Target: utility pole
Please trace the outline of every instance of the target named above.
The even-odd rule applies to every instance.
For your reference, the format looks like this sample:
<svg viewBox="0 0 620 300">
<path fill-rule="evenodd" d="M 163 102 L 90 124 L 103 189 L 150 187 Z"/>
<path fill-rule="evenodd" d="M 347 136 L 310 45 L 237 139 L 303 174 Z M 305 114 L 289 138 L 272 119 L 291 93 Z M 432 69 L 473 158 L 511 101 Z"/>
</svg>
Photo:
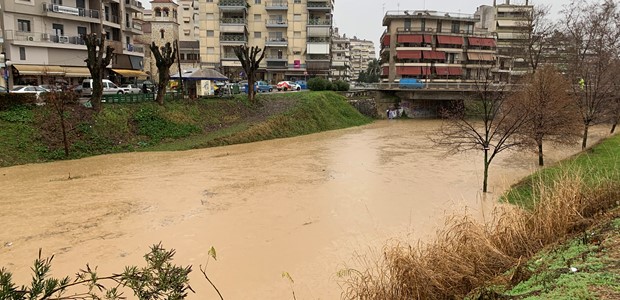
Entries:
<svg viewBox="0 0 620 300">
<path fill-rule="evenodd" d="M 179 78 L 182 95 L 183 97 L 185 94 L 185 92 L 183 80 L 181 67 L 180 56 L 180 50 L 178 42 L 178 40 L 175 40 L 174 43 L 174 47 L 176 48 L 177 52 L 177 58 L 176 56 L 178 69 L 179 74 Z"/>
</svg>

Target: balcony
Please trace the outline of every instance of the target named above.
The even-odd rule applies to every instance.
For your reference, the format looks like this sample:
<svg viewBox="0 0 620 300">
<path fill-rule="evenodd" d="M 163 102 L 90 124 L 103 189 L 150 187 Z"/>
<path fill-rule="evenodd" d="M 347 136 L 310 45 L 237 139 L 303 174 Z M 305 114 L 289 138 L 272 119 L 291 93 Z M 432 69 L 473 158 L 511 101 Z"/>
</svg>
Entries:
<svg viewBox="0 0 620 300">
<path fill-rule="evenodd" d="M 280 60 L 274 61 L 267 60 L 266 63 L 266 65 L 267 69 L 271 70 L 275 70 L 284 69 L 284 70 L 288 69 L 288 61 L 284 61 Z"/>
<path fill-rule="evenodd" d="M 269 37 L 265 38 L 265 45 L 269 47 L 288 47 L 288 42 L 286 38 L 282 37 Z"/>
<path fill-rule="evenodd" d="M 78 36 L 53 35 L 48 33 L 34 32 L 25 32 L 9 30 L 5 30 L 5 34 L 4 38 L 8 41 L 11 41 L 15 44 L 25 44 L 35 46 L 47 47 L 62 48 L 75 48 L 69 46 L 75 45 L 79 45 L 79 46 L 85 45 L 82 37 Z M 82 49 L 81 46 L 76 49 Z M 83 49 L 87 49 L 84 46 Z"/>
<path fill-rule="evenodd" d="M 142 30 L 142 26 L 141 23 L 134 22 L 128 21 L 130 22 L 125 22 L 125 25 L 123 29 L 125 31 L 131 32 L 131 33 L 139 35 L 143 34 Z"/>
<path fill-rule="evenodd" d="M 330 55 L 320 55 L 308 54 L 306 60 L 307 68 L 310 70 L 327 70 L 331 68 L 331 60 L 329 56 Z"/>
<path fill-rule="evenodd" d="M 120 29 L 121 25 L 120 21 L 120 17 L 117 15 L 113 15 L 109 13 L 104 13 L 104 18 L 103 23 L 106 27 L 107 26 L 118 28 Z"/>
<path fill-rule="evenodd" d="M 247 24 L 247 19 L 243 18 L 221 18 L 220 21 L 220 31 L 226 33 L 244 33 L 248 30 L 246 30 Z"/>
<path fill-rule="evenodd" d="M 247 42 L 247 37 L 244 35 L 237 34 L 233 35 L 221 35 L 220 38 L 220 42 L 221 44 L 232 45 L 245 45 Z"/>
<path fill-rule="evenodd" d="M 248 6 L 247 1 L 245 0 L 220 0 L 219 4 L 218 5 L 221 11 L 243 11 L 245 12 Z"/>
<path fill-rule="evenodd" d="M 287 62 L 288 60 L 288 56 L 283 54 L 267 54 L 265 58 L 267 62 L 283 62 L 281 61 Z"/>
<path fill-rule="evenodd" d="M 332 7 L 331 0 L 318 1 L 314 0 L 309 0 L 307 4 L 307 8 L 308 10 L 317 11 L 331 11 Z"/>
<path fill-rule="evenodd" d="M 94 23 L 99 22 L 99 10 L 85 9 L 81 8 L 77 8 L 59 5 L 47 3 L 43 3 L 43 11 L 46 16 L 79 21 L 93 22 Z"/>
<path fill-rule="evenodd" d="M 308 20 L 307 26 L 321 26 L 326 27 L 324 26 L 330 27 L 332 23 L 330 19 L 312 19 L 312 18 Z"/>
<path fill-rule="evenodd" d="M 268 19 L 270 20 L 266 20 L 266 27 L 269 28 L 284 28 L 288 27 L 288 23 L 287 20 L 275 19 Z"/>
<path fill-rule="evenodd" d="M 268 11 L 273 10 L 271 11 L 282 10 L 288 10 L 288 2 L 283 0 L 281 1 L 271 1 L 266 3 L 265 5 L 265 9 Z"/>
<path fill-rule="evenodd" d="M 223 54 L 221 56 L 221 60 L 231 60 L 235 61 L 239 59 L 238 58 L 235 54 L 234 52 L 223 52 Z"/>
<path fill-rule="evenodd" d="M 127 10 L 131 10 L 141 12 L 144 10 L 144 7 L 143 7 L 141 2 L 134 0 L 125 0 L 125 9 Z"/>
</svg>

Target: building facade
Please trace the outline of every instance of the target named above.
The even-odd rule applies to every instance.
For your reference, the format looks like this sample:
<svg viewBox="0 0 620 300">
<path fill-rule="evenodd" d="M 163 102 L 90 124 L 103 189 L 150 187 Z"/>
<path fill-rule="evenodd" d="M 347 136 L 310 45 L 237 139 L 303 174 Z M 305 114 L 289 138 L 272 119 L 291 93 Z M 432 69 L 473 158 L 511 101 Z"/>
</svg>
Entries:
<svg viewBox="0 0 620 300">
<path fill-rule="evenodd" d="M 497 39 L 498 61 L 495 71 L 496 79 L 505 82 L 510 82 L 528 72 L 530 67 L 525 56 L 526 52 L 523 48 L 528 37 L 531 23 L 530 18 L 533 8 L 527 0 L 524 4 L 511 4 L 510 0 L 506 0 L 504 4 L 498 4 L 495 0 L 492 6 L 484 5 L 479 7 L 475 13 L 479 21 L 476 24 L 476 30 L 493 34 Z"/>
<path fill-rule="evenodd" d="M 120 84 L 126 78 L 142 76 L 144 48 L 135 42 L 136 37 L 142 34 L 142 21 L 143 5 L 137 0 L 58 0 L 49 2 L 41 0 L 16 0 L 14 1 L 0 1 L 1 7 L 0 22 L 4 39 L 3 50 L 6 59 L 11 66 L 6 68 L 8 84 L 42 84 L 51 81 L 65 81 L 70 84 L 80 83 L 83 78 L 91 77 L 85 62 L 87 52 L 82 35 L 97 32 L 102 28 L 107 40 L 107 44 L 113 47 L 115 54 L 107 77 Z"/>
<path fill-rule="evenodd" d="M 328 77 L 331 67 L 331 37 L 334 0 L 224 0 L 210 1 L 200 1 L 200 57 L 203 65 L 217 69 L 233 80 L 245 77 L 241 69 L 241 65 L 233 51 L 234 47 L 241 45 L 265 47 L 266 51 L 265 58 L 261 63 L 257 78 L 274 83 L 283 80 L 303 79 L 309 76 L 319 76 Z"/>
<path fill-rule="evenodd" d="M 144 27 L 145 34 L 141 37 L 140 41 L 146 45 L 150 45 L 154 43 L 162 48 L 167 42 L 174 46 L 175 42 L 179 40 L 179 5 L 171 0 L 151 0 L 151 10 L 145 11 L 144 15 L 145 29 Z M 145 70 L 155 82 L 158 80 L 158 71 L 155 60 L 149 48 L 146 50 L 145 65 Z M 174 63 L 170 68 L 170 74 L 178 73 L 178 64 Z"/>
<path fill-rule="evenodd" d="M 426 82 L 455 82 L 473 80 L 484 77 L 486 78 L 496 64 L 497 45 L 494 36 L 487 33 L 473 31 L 478 20 L 477 16 L 469 14 L 450 13 L 431 11 L 404 11 L 389 11 L 384 15 L 383 24 L 387 28 L 381 38 L 381 50 L 382 82 L 389 83 L 396 83 L 402 78 L 417 78 Z"/>
<path fill-rule="evenodd" d="M 346 37 L 346 34 L 340 35 L 338 29 L 339 28 L 334 28 L 331 43 L 332 60 L 331 61 L 331 79 L 336 80 L 351 81 L 351 44 L 350 39 Z"/>
<path fill-rule="evenodd" d="M 354 37 L 350 40 L 351 56 L 350 62 L 351 64 L 351 80 L 357 80 L 361 72 L 367 71 L 369 64 L 371 60 L 376 59 L 376 54 L 374 42 Z"/>
</svg>

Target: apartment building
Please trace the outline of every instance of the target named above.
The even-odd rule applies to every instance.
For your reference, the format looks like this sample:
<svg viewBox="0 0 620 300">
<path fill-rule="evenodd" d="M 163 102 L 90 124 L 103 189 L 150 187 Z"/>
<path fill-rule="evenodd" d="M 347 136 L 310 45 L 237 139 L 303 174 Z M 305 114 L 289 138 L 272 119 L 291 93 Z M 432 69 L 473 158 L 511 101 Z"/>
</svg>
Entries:
<svg viewBox="0 0 620 300">
<path fill-rule="evenodd" d="M 199 27 L 200 23 L 199 20 L 200 16 L 199 11 L 199 1 L 195 0 L 178 0 L 177 2 L 179 5 L 179 35 L 180 41 L 198 41 L 200 37 L 199 31 Z"/>
<path fill-rule="evenodd" d="M 3 52 L 10 65 L 7 72 L 9 84 L 41 84 L 45 81 L 62 80 L 72 84 L 79 83 L 83 78 L 90 77 L 85 61 L 87 54 L 82 36 L 89 33 L 98 32 L 101 27 L 109 44 L 115 49 L 115 55 L 107 76 L 111 79 L 120 83 L 126 79 L 145 75 L 141 70 L 143 66 L 144 48 L 135 43 L 135 38 L 142 34 L 142 19 L 143 5 L 137 0 L 54 0 L 50 2 L 39 0 L 15 0 L 13 1 L 0 1 L 1 8 L 0 19 L 4 39 Z"/>
<path fill-rule="evenodd" d="M 529 1 L 525 1 L 525 4 L 511 4 L 510 0 L 506 0 L 505 3 L 499 4 L 495 0 L 492 6 L 484 5 L 479 7 L 475 13 L 479 21 L 476 24 L 476 30 L 493 34 L 497 39 L 498 61 L 497 69 L 495 71 L 497 79 L 505 82 L 509 82 L 528 72 L 530 68 L 525 57 L 524 47 L 530 28 L 530 16 L 534 6 L 529 5 Z"/>
<path fill-rule="evenodd" d="M 266 54 L 258 72 L 258 78 L 274 83 L 283 80 L 300 79 L 309 76 L 328 76 L 331 68 L 331 36 L 334 0 L 209 0 L 200 2 L 200 57 L 203 65 L 216 68 L 231 79 L 242 79 L 244 74 L 241 70 L 241 65 L 233 51 L 234 47 L 241 45 L 266 47 Z"/>
<path fill-rule="evenodd" d="M 371 60 L 376 59 L 376 55 L 375 46 L 373 42 L 368 40 L 360 39 L 354 37 L 350 40 L 351 56 L 350 62 L 351 64 L 351 76 L 352 80 L 357 80 L 361 72 L 365 72 L 368 68 L 369 64 Z"/>
<path fill-rule="evenodd" d="M 346 37 L 346 34 L 340 35 L 338 29 L 339 28 L 334 28 L 331 43 L 331 51 L 332 55 L 331 66 L 331 79 L 338 80 L 351 81 L 351 44 L 350 39 Z"/>
<path fill-rule="evenodd" d="M 388 11 L 383 18 L 383 25 L 387 27 L 381 38 L 381 50 L 382 82 L 391 83 L 397 82 L 402 78 L 416 78 L 429 82 L 452 82 L 470 80 L 474 80 L 488 74 L 496 64 L 497 45 L 494 36 L 487 33 L 479 33 L 474 31 L 475 25 L 479 20 L 478 16 L 469 14 L 451 13 L 432 11 Z"/>
</svg>

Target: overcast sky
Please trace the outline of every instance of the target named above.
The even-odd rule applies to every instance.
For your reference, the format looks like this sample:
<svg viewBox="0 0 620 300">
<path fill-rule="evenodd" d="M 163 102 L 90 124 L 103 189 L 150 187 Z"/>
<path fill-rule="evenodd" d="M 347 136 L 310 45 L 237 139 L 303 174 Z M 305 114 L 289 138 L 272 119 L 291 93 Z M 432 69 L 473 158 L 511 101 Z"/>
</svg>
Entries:
<svg viewBox="0 0 620 300">
<path fill-rule="evenodd" d="M 385 11 L 398 10 L 422 10 L 426 9 L 444 12 L 456 12 L 473 14 L 478 6 L 483 5 L 492 5 L 493 0 L 336 0 L 334 16 L 334 20 L 335 26 L 339 28 L 340 34 L 346 33 L 347 37 L 357 36 L 359 38 L 373 41 L 378 51 L 379 39 L 385 29 L 382 25 L 382 21 Z M 534 5 L 542 4 L 551 6 L 551 12 L 557 15 L 563 5 L 568 4 L 571 0 L 531 0 L 530 3 Z M 524 3 L 524 0 L 512 0 L 511 3 Z M 505 0 L 497 0 L 497 4 L 505 3 Z"/>
</svg>

